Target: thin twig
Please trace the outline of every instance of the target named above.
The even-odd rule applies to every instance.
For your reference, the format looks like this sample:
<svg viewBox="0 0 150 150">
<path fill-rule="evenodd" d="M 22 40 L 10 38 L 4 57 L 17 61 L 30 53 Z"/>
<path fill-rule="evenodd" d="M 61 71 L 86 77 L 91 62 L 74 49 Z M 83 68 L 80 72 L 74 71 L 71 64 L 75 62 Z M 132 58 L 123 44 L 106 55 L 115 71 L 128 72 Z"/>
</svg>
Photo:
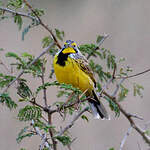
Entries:
<svg viewBox="0 0 150 150">
<path fill-rule="evenodd" d="M 55 109 L 49 109 L 45 111 L 49 111 L 50 114 L 57 112 L 60 112 L 62 109 L 66 109 L 74 106 L 75 105 L 81 103 L 79 102 L 84 102 L 89 100 L 92 98 L 87 97 L 89 98 L 85 98 L 85 99 L 81 101 L 78 99 L 74 102 L 72 102 L 72 103 L 67 105 L 63 105 Z"/>
<path fill-rule="evenodd" d="M 103 92 L 104 91 L 108 88 L 109 84 L 115 79 L 116 67 L 117 69 L 116 63 L 113 70 L 112 76 L 106 83 L 102 88 L 100 92 L 98 93 L 99 95 L 99 97 L 101 97 Z"/>
<path fill-rule="evenodd" d="M 129 116 L 140 120 L 145 120 L 143 118 L 134 114 L 132 114 L 128 113 Z"/>
<path fill-rule="evenodd" d="M 50 33 L 53 38 L 55 43 L 58 47 L 59 48 L 61 49 L 61 45 L 59 43 L 57 39 L 53 33 L 51 29 L 49 29 L 49 27 L 43 23 L 43 22 L 39 16 L 37 14 L 33 8 L 28 2 L 27 0 L 23 0 L 26 5 L 31 11 L 33 14 L 34 12 L 34 14 L 38 19 L 39 20 L 39 24 L 43 27 Z"/>
<path fill-rule="evenodd" d="M 55 141 L 52 129 L 50 127 L 49 130 L 49 134 L 50 134 L 53 145 L 53 149 L 56 150 L 57 150 L 57 141 Z M 48 119 L 49 125 L 52 125 L 52 114 L 48 113 Z"/>
<path fill-rule="evenodd" d="M 116 79 L 123 79 L 121 78 L 127 79 L 138 76 L 144 74 L 148 72 L 150 72 L 150 69 L 147 69 L 147 70 L 140 72 L 139 73 L 128 76 L 122 77 L 116 77 Z"/>
<path fill-rule="evenodd" d="M 42 150 L 44 147 L 45 146 L 48 148 L 50 148 L 50 146 L 47 140 L 47 138 L 46 134 L 42 134 L 38 127 L 34 127 L 34 120 L 33 119 L 31 125 L 32 125 L 36 133 L 36 134 L 40 136 L 42 140 L 42 144 L 40 146 L 40 150 Z"/>
<path fill-rule="evenodd" d="M 124 78 L 120 80 L 119 84 L 116 85 L 116 88 L 112 95 L 112 97 L 115 97 L 118 91 L 119 91 L 120 85 L 126 80 Z"/>
<path fill-rule="evenodd" d="M 141 150 L 142 150 L 139 142 L 137 142 L 138 146 L 138 149 Z"/>
<path fill-rule="evenodd" d="M 53 137 L 53 129 L 49 128 L 49 134 L 50 134 L 53 145 L 54 150 L 57 150 L 57 144 L 54 138 Z M 46 90 L 48 89 L 44 88 L 43 89 L 43 97 L 45 105 L 45 108 L 48 108 L 47 99 L 47 95 Z M 42 66 L 42 76 L 41 74 L 42 85 L 46 84 L 45 83 L 44 76 L 45 69 L 43 65 Z M 47 112 L 48 114 L 48 121 L 49 125 L 53 126 L 52 125 L 52 114 L 49 113 L 49 111 Z"/>
<path fill-rule="evenodd" d="M 5 11 L 12 14 L 22 16 L 30 19 L 35 20 L 38 22 L 39 22 L 38 18 L 35 17 L 28 14 L 23 13 L 21 12 L 17 12 L 13 10 L 7 8 L 1 7 L 0 6 L 0 10 L 1 10 L 5 12 Z"/>
<path fill-rule="evenodd" d="M 63 129 L 55 136 L 61 136 L 69 129 L 73 126 L 76 120 L 78 120 L 78 119 L 84 112 L 88 111 L 89 107 L 86 107 L 76 115 L 74 117 L 72 121 Z"/>
<path fill-rule="evenodd" d="M 101 40 L 96 48 L 94 49 L 95 51 L 98 50 L 103 43 L 105 39 L 109 37 L 109 35 L 108 34 L 104 34 Z M 91 55 L 90 53 L 87 57 L 87 59 L 89 59 L 93 53 Z"/>
<path fill-rule="evenodd" d="M 0 65 L 2 65 L 8 73 L 12 73 L 11 72 L 9 69 L 5 64 L 5 62 L 4 64 L 2 60 L 0 60 Z"/>
<path fill-rule="evenodd" d="M 27 66 L 26 68 L 30 68 L 36 61 L 46 53 L 47 53 L 50 48 L 54 45 L 53 41 L 47 48 L 45 48 L 43 52 L 38 56 L 28 65 Z M 3 91 L 2 93 L 3 93 L 7 92 L 8 88 L 12 86 L 15 81 L 16 81 L 24 74 L 25 70 L 22 70 L 15 79 L 11 81 L 8 85 Z"/>
<path fill-rule="evenodd" d="M 122 150 L 125 143 L 127 139 L 127 138 L 130 134 L 132 130 L 132 127 L 130 127 L 122 140 L 120 146 L 120 150 Z"/>
<path fill-rule="evenodd" d="M 123 108 L 118 102 L 115 97 L 110 96 L 109 94 L 104 91 L 103 94 L 109 98 L 116 104 L 118 105 L 119 109 L 121 112 L 126 118 L 130 123 L 133 128 L 141 135 L 146 143 L 150 145 L 150 137 L 147 135 L 146 134 L 145 130 L 140 128 L 137 124 L 136 126 L 136 124 L 132 118 L 126 111 L 126 110 L 123 109 Z"/>
<path fill-rule="evenodd" d="M 46 88 L 43 88 L 43 97 L 46 109 L 48 106 L 47 101 Z M 45 69 L 43 65 L 42 66 L 42 76 L 41 74 L 42 85 L 46 84 L 45 83 L 44 77 L 44 73 Z"/>
</svg>

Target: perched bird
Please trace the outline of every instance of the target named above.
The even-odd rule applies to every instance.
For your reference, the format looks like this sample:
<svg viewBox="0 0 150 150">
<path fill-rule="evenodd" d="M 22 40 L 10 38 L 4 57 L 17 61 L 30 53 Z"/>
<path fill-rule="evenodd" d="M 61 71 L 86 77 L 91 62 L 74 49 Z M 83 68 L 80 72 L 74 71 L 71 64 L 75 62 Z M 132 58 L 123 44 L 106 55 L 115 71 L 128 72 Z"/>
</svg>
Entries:
<svg viewBox="0 0 150 150">
<path fill-rule="evenodd" d="M 83 92 L 87 91 L 85 92 L 86 96 L 89 96 L 93 98 L 89 100 L 89 104 L 92 112 L 94 116 L 94 118 L 99 119 L 100 117 L 103 119 L 108 119 L 108 115 L 106 110 L 102 103 L 99 100 L 99 99 L 94 90 L 96 86 L 96 82 L 94 76 L 94 75 L 89 65 L 87 60 L 81 53 L 78 48 L 76 43 L 74 41 L 68 40 L 64 43 L 64 44 L 63 48 L 55 55 L 53 63 L 54 67 L 54 71 L 56 76 L 56 79 L 61 83 L 70 84 L 74 87 L 78 88 Z"/>
</svg>

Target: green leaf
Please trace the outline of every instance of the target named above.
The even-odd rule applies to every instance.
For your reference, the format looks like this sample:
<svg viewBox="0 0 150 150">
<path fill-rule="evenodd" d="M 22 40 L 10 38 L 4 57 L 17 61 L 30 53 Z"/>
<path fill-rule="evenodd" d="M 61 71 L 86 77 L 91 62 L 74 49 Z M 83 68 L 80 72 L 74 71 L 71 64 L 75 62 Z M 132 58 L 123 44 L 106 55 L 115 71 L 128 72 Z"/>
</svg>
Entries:
<svg viewBox="0 0 150 150">
<path fill-rule="evenodd" d="M 20 150 L 27 150 L 25 148 L 21 148 Z"/>
<path fill-rule="evenodd" d="M 88 117 L 86 115 L 82 115 L 81 118 L 86 121 L 89 122 Z"/>
<path fill-rule="evenodd" d="M 34 11 L 36 14 L 36 15 L 40 17 L 45 14 L 43 9 L 41 9 L 35 8 Z M 34 13 L 32 11 L 31 15 L 36 17 Z"/>
<path fill-rule="evenodd" d="M 64 35 L 64 31 L 60 31 L 59 29 L 55 29 L 55 31 L 56 35 L 59 40 L 63 41 Z"/>
<path fill-rule="evenodd" d="M 22 34 L 22 40 L 24 41 L 25 36 L 29 31 L 29 30 L 31 27 L 31 25 L 29 25 L 23 29 Z"/>
<path fill-rule="evenodd" d="M 120 116 L 120 111 L 118 106 L 109 98 L 105 96 L 103 97 L 109 102 L 109 106 L 111 109 L 111 110 L 115 112 L 115 116 L 118 117 Z"/>
<path fill-rule="evenodd" d="M 13 76 L 5 75 L 1 73 L 0 74 L 0 88 L 4 88 L 4 87 L 8 86 L 9 83 L 14 79 L 16 78 Z"/>
<path fill-rule="evenodd" d="M 16 139 L 17 143 L 20 143 L 24 138 L 33 136 L 35 134 L 31 132 L 32 133 L 27 133 L 29 128 L 28 126 L 27 126 L 23 128 L 19 133 L 17 138 Z"/>
<path fill-rule="evenodd" d="M 65 146 L 71 143 L 71 140 L 69 136 L 56 136 L 55 138 L 58 140 Z"/>
<path fill-rule="evenodd" d="M 10 110 L 17 107 L 17 105 L 11 98 L 8 94 L 9 93 L 4 93 L 0 94 L 0 103 L 5 104 Z"/>
<path fill-rule="evenodd" d="M 50 36 L 47 36 L 42 39 L 43 48 L 48 47 L 50 44 L 51 42 L 52 44 L 53 40 Z"/>
<path fill-rule="evenodd" d="M 1 0 L 0 2 L 0 6 L 4 5 L 3 4 Z"/>
<path fill-rule="evenodd" d="M 150 136 L 150 130 L 146 130 L 145 133 L 146 135 Z"/>
<path fill-rule="evenodd" d="M 16 53 L 13 52 L 9 52 L 4 55 L 7 57 L 11 57 L 17 59 L 15 60 L 19 60 L 19 62 L 23 63 L 22 58 L 21 60 L 21 56 L 20 58 Z"/>
<path fill-rule="evenodd" d="M 32 92 L 26 83 L 22 81 L 21 82 L 20 80 L 19 85 L 17 88 L 17 93 L 20 97 L 25 98 L 27 99 L 28 97 L 29 99 L 32 94 Z"/>
<path fill-rule="evenodd" d="M 114 148 L 110 148 L 109 150 L 116 150 Z"/>
<path fill-rule="evenodd" d="M 85 45 L 80 45 L 79 50 L 80 48 L 80 50 L 85 56 L 87 54 L 91 56 L 96 56 L 95 53 L 96 51 L 94 50 L 98 47 L 94 44 L 83 44 Z"/>
<path fill-rule="evenodd" d="M 45 133 L 46 131 L 46 133 L 50 131 L 48 130 L 51 129 L 55 130 L 55 126 L 50 125 L 45 123 L 39 119 L 38 119 L 34 121 L 33 127 L 37 127 L 41 129 L 42 131 L 43 129 Z"/>
<path fill-rule="evenodd" d="M 120 85 L 121 92 L 120 90 L 119 95 L 119 96 L 118 100 L 121 101 L 125 99 L 129 91 L 129 90 L 122 85 Z"/>
<path fill-rule="evenodd" d="M 105 36 L 98 35 L 96 42 L 98 45 L 104 37 Z"/>
<path fill-rule="evenodd" d="M 138 95 L 139 96 L 142 98 L 143 98 L 142 90 L 144 90 L 144 87 L 143 86 L 136 83 L 134 83 L 133 86 L 133 95 L 136 96 Z"/>
<path fill-rule="evenodd" d="M 21 8 L 23 3 L 23 0 L 9 0 L 7 7 L 11 7 L 15 9 Z"/>
<path fill-rule="evenodd" d="M 0 48 L 0 51 L 4 51 L 4 49 L 2 48 Z"/>
<path fill-rule="evenodd" d="M 34 120 L 41 118 L 42 112 L 40 108 L 36 106 L 32 106 L 28 105 L 24 107 L 25 108 L 20 109 L 18 115 L 18 119 L 21 121 L 28 121 L 33 119 Z"/>
<path fill-rule="evenodd" d="M 19 30 L 21 30 L 23 22 L 22 19 L 23 18 L 19 15 L 15 15 L 14 17 L 14 21 L 18 26 Z"/>
</svg>

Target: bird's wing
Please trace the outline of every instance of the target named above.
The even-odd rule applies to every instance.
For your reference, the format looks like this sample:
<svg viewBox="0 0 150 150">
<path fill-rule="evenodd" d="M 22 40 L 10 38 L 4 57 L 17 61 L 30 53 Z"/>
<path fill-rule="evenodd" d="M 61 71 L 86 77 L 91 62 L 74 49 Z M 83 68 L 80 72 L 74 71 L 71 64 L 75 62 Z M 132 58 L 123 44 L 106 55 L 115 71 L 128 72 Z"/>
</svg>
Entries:
<svg viewBox="0 0 150 150">
<path fill-rule="evenodd" d="M 77 53 L 75 54 L 74 54 L 70 57 L 73 58 L 75 60 L 79 68 L 89 76 L 94 83 L 95 88 L 96 86 L 96 81 L 94 77 L 94 74 L 92 70 L 89 65 L 88 61 L 81 53 Z"/>
</svg>

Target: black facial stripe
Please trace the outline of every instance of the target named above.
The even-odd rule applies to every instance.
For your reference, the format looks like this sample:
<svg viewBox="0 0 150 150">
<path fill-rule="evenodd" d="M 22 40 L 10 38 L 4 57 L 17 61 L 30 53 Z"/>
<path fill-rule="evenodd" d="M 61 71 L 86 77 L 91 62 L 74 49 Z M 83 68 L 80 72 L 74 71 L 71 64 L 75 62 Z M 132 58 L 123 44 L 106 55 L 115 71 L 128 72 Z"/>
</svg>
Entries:
<svg viewBox="0 0 150 150">
<path fill-rule="evenodd" d="M 65 62 L 67 59 L 69 54 L 63 54 L 61 51 L 58 55 L 58 58 L 56 63 L 62 66 L 65 66 Z"/>
</svg>

